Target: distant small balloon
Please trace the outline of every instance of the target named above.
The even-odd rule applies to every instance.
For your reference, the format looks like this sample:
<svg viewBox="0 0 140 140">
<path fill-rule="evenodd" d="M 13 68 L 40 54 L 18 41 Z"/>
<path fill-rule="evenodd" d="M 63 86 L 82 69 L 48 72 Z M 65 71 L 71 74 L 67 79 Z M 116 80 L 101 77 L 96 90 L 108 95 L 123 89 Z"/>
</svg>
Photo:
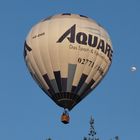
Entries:
<svg viewBox="0 0 140 140">
<path fill-rule="evenodd" d="M 131 69 L 132 72 L 136 71 L 136 67 L 132 66 Z"/>
</svg>

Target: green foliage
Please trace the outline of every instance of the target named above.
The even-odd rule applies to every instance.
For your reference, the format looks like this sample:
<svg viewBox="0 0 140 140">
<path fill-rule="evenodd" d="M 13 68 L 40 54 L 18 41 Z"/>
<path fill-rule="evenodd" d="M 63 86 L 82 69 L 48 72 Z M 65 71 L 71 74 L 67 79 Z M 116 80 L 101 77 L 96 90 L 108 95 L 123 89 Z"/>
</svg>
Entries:
<svg viewBox="0 0 140 140">
<path fill-rule="evenodd" d="M 87 140 L 86 136 L 85 138 L 84 136 L 83 140 Z"/>
<path fill-rule="evenodd" d="M 51 138 L 47 138 L 46 140 L 53 140 Z"/>
</svg>

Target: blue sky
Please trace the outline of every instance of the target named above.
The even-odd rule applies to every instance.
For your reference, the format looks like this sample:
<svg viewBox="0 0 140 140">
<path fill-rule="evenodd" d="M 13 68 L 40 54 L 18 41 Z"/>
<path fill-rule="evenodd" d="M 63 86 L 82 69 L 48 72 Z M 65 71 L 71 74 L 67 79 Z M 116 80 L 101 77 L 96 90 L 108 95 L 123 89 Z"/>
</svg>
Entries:
<svg viewBox="0 0 140 140">
<path fill-rule="evenodd" d="M 36 1 L 30 0 L 14 0 L 10 1 L 6 0 L 1 0 L 0 5 L 0 50 L 1 48 L 0 62 L 0 139 L 5 140 L 44 140 L 50 136 L 53 140 L 71 140 L 73 139 L 82 140 L 84 136 L 87 136 L 89 128 L 89 120 L 91 115 L 93 115 L 95 120 L 95 128 L 97 132 L 97 136 L 102 140 L 108 140 L 117 135 L 119 136 L 121 140 L 126 140 L 139 139 L 140 125 L 140 101 L 140 85 L 139 87 L 140 79 L 140 55 L 139 57 L 140 48 L 139 44 L 140 38 L 140 15 L 139 17 L 140 9 L 140 0 L 119 0 L 115 1 L 109 0 L 43 0 Z M 80 103 L 70 112 L 71 120 L 70 125 L 65 125 L 60 122 L 60 116 L 63 110 L 54 103 L 43 93 L 32 79 L 28 72 L 23 59 L 23 45 L 27 34 L 32 26 L 42 19 L 52 15 L 66 12 L 80 14 L 88 16 L 94 19 L 107 29 L 111 37 L 113 45 L 114 51 L 113 63 L 109 72 L 105 78 L 97 88 L 86 98 Z M 137 67 L 137 71 L 131 73 L 130 68 L 133 64 Z"/>
</svg>

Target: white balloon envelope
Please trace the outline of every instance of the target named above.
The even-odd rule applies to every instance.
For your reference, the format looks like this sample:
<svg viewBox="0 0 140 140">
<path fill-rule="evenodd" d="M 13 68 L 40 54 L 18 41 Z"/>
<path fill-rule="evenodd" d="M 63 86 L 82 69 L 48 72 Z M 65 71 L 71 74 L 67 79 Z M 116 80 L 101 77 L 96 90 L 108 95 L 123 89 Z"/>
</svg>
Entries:
<svg viewBox="0 0 140 140">
<path fill-rule="evenodd" d="M 93 20 L 87 17 L 82 15 L 71 14 L 65 13 L 67 14 L 61 14 L 50 17 L 43 20 L 34 26 L 32 28 L 27 37 L 25 41 L 24 48 L 24 55 L 25 61 L 30 72 L 32 76 L 41 88 L 55 103 L 61 107 L 66 108 L 70 110 L 86 96 L 98 85 L 107 72 L 111 64 L 113 51 L 111 41 L 109 36 L 105 29 Z"/>
<path fill-rule="evenodd" d="M 132 66 L 131 69 L 132 72 L 136 71 L 136 67 L 134 66 Z"/>
</svg>

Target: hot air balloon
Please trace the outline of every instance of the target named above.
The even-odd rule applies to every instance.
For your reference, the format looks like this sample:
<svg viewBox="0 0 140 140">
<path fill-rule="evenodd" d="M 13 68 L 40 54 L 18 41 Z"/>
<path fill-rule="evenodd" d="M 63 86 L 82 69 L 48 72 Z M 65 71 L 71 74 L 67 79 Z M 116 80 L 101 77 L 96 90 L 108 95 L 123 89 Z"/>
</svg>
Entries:
<svg viewBox="0 0 140 140">
<path fill-rule="evenodd" d="M 136 67 L 134 66 L 131 67 L 131 72 L 135 72 L 136 71 Z"/>
<path fill-rule="evenodd" d="M 111 41 L 109 36 L 106 30 L 102 26 L 92 19 L 85 16 L 76 14 L 64 13 L 65 14 L 60 14 L 49 17 L 41 21 L 34 26 L 32 28 L 26 38 L 24 45 L 24 58 L 28 69 L 34 79 L 40 87 L 56 104 L 65 109 L 61 117 L 61 122 L 68 123 L 70 118 L 69 117 L 68 112 L 91 92 L 100 82 L 106 74 L 112 62 L 112 58 L 113 52 Z"/>
</svg>

